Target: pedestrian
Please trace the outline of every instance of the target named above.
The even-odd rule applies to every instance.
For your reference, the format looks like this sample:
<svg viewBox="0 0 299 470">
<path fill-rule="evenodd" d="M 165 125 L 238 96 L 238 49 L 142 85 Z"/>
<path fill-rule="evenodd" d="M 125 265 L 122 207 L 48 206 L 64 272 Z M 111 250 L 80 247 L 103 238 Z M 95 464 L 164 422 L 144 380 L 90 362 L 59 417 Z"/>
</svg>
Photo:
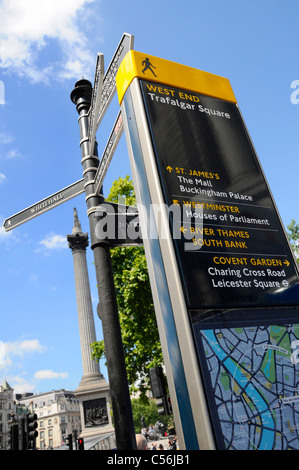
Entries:
<svg viewBox="0 0 299 470">
<path fill-rule="evenodd" d="M 175 438 L 170 440 L 169 439 L 168 449 L 171 450 L 176 450 L 177 446 L 176 445 L 176 440 Z"/>
<path fill-rule="evenodd" d="M 136 437 L 137 450 L 148 450 L 148 444 L 146 438 L 141 434 L 137 434 Z"/>
</svg>

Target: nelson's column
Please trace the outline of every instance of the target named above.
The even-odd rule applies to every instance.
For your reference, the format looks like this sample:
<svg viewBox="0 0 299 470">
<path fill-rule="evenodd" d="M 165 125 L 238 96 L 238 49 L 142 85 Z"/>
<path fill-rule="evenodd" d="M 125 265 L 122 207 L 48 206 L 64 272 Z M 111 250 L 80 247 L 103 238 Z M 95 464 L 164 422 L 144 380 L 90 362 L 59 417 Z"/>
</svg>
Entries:
<svg viewBox="0 0 299 470">
<path fill-rule="evenodd" d="M 74 393 L 80 401 L 81 420 L 82 428 L 81 437 L 89 437 L 114 431 L 112 424 L 109 402 L 109 385 L 103 376 L 100 371 L 99 363 L 91 359 L 90 345 L 96 341 L 95 327 L 91 297 L 90 287 L 86 256 L 86 249 L 88 245 L 88 233 L 82 233 L 81 225 L 78 218 L 77 210 L 74 208 L 74 224 L 71 235 L 67 235 L 69 247 L 72 251 L 74 267 L 76 296 L 77 304 L 79 327 L 83 374 L 80 384 Z"/>
</svg>

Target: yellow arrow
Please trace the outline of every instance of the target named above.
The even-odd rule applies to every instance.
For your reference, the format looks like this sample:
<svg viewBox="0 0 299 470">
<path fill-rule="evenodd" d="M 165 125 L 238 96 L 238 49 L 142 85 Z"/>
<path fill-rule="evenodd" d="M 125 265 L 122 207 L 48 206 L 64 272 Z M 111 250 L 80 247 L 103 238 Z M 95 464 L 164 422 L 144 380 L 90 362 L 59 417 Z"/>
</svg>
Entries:
<svg viewBox="0 0 299 470">
<path fill-rule="evenodd" d="M 285 259 L 284 264 L 286 264 L 288 267 L 290 264 L 290 262 L 286 260 Z"/>
<path fill-rule="evenodd" d="M 173 170 L 173 168 L 169 166 L 165 168 L 171 173 Z"/>
<path fill-rule="evenodd" d="M 178 200 L 173 200 L 173 204 L 180 205 Z"/>
<path fill-rule="evenodd" d="M 183 233 L 187 231 L 188 230 L 183 228 L 185 227 L 181 227 L 180 229 Z"/>
</svg>

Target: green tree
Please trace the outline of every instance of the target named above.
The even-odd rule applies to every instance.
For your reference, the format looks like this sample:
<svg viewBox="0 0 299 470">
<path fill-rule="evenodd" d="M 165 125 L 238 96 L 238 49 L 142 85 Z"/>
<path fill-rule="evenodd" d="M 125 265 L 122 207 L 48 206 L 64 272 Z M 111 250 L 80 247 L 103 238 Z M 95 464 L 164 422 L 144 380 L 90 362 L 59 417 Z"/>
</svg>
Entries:
<svg viewBox="0 0 299 470">
<path fill-rule="evenodd" d="M 142 398 L 133 398 L 131 401 L 134 425 L 136 433 L 140 433 L 142 428 L 141 421 L 142 415 L 144 418 L 144 420 L 147 427 L 151 425 L 154 426 L 157 421 L 160 421 L 164 423 L 166 430 L 170 428 L 174 427 L 173 416 L 171 415 L 159 415 L 157 405 L 155 399 L 149 399 L 145 400 Z"/>
<path fill-rule="evenodd" d="M 299 262 L 299 224 L 294 221 L 296 220 L 292 220 L 290 224 L 287 227 L 288 231 L 287 234 L 291 245 L 297 259 L 298 264 Z"/>
<path fill-rule="evenodd" d="M 114 277 L 125 358 L 129 384 L 132 392 L 136 383 L 140 393 L 144 395 L 149 386 L 148 375 L 148 369 L 162 364 L 163 360 L 152 297 L 145 255 L 142 246 L 132 247 L 116 247 L 111 250 L 111 254 Z M 109 195 L 105 201 L 119 202 L 119 196 L 124 196 L 126 201 L 120 201 L 129 205 L 136 205 L 133 183 L 128 176 L 119 179 L 114 182 Z M 103 341 L 92 343 L 92 357 L 97 360 L 104 358 L 105 350 Z"/>
</svg>

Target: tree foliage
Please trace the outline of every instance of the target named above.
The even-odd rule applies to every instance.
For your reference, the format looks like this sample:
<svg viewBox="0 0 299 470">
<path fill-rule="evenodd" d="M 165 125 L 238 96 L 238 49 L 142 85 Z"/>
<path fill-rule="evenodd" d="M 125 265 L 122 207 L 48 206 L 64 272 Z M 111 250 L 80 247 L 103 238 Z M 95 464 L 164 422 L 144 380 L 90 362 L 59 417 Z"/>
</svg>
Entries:
<svg viewBox="0 0 299 470">
<path fill-rule="evenodd" d="M 137 382 L 139 390 L 143 395 L 148 388 L 148 369 L 163 364 L 161 348 L 157 326 L 144 250 L 142 246 L 132 247 L 116 247 L 111 249 L 111 254 L 114 278 L 122 336 L 129 384 L 132 390 Z M 109 195 L 105 201 L 119 202 L 119 196 L 124 196 L 126 204 L 135 206 L 136 202 L 132 180 L 128 177 L 120 178 L 114 182 Z M 91 344 L 93 358 L 98 360 L 104 357 L 105 345 L 101 341 Z"/>
<path fill-rule="evenodd" d="M 299 262 L 299 223 L 296 223 L 293 219 L 290 224 L 287 227 L 288 231 L 287 234 L 291 245 L 297 259 L 298 264 Z"/>
<path fill-rule="evenodd" d="M 157 421 L 160 421 L 164 423 L 166 430 L 174 426 L 173 415 L 159 415 L 157 405 L 155 399 L 149 399 L 145 400 L 141 398 L 133 398 L 131 401 L 133 418 L 135 430 L 136 433 L 140 433 L 142 428 L 141 418 L 143 417 L 146 425 L 145 427 L 154 426 Z"/>
</svg>

